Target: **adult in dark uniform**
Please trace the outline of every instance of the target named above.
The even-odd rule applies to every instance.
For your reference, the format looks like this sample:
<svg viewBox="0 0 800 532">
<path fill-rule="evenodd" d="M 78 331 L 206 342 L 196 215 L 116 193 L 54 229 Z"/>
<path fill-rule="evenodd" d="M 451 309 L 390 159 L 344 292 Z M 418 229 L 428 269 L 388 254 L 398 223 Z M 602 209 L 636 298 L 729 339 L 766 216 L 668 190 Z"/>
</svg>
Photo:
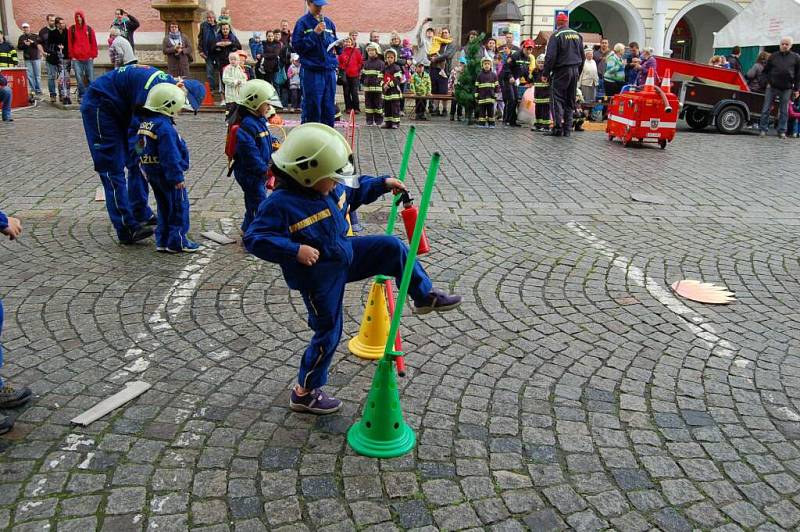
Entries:
<svg viewBox="0 0 800 532">
<path fill-rule="evenodd" d="M 505 89 L 503 95 L 505 104 L 504 109 L 504 123 L 512 127 L 522 127 L 517 122 L 517 107 L 521 97 L 520 90 L 533 81 L 529 79 L 530 65 L 532 59 L 531 55 L 534 49 L 534 42 L 529 39 L 522 42 L 522 49 L 511 54 L 506 59 L 500 76 L 502 85 Z"/>
<path fill-rule="evenodd" d="M 577 85 L 584 63 L 583 41 L 581 35 L 568 27 L 568 16 L 564 13 L 559 13 L 556 19 L 557 28 L 548 41 L 546 49 L 544 71 L 545 75 L 550 78 L 552 94 L 552 109 L 554 121 L 554 128 L 548 135 L 557 136 L 569 136 L 572 127 L 573 115 L 575 105 Z"/>
</svg>

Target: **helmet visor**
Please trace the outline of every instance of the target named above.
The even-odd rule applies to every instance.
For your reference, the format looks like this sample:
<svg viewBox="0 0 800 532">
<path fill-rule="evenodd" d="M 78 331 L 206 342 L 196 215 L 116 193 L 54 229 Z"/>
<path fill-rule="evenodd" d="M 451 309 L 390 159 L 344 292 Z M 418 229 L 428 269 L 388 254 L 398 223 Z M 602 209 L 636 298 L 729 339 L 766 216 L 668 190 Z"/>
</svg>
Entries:
<svg viewBox="0 0 800 532">
<path fill-rule="evenodd" d="M 328 176 L 332 179 L 350 188 L 359 188 L 360 185 L 359 176 L 355 174 L 355 169 L 352 160 L 352 156 L 345 166 L 338 170 L 332 175 Z"/>
</svg>

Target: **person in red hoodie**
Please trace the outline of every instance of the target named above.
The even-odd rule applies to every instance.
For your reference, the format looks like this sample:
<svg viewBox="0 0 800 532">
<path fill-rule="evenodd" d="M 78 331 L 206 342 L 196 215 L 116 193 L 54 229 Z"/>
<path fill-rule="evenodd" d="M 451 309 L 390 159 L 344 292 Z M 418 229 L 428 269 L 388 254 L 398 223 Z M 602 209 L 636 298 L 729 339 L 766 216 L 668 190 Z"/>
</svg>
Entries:
<svg viewBox="0 0 800 532">
<path fill-rule="evenodd" d="M 344 47 L 342 52 L 338 57 L 339 67 L 343 72 L 343 88 L 345 103 L 345 113 L 347 114 L 352 110 L 359 114 L 360 108 L 358 92 L 359 86 L 359 80 L 363 63 L 363 58 L 357 44 L 350 36 L 344 40 Z"/>
<path fill-rule="evenodd" d="M 74 14 L 75 24 L 69 28 L 68 35 L 68 47 L 78 86 L 78 97 L 80 101 L 89 84 L 94 80 L 93 60 L 98 56 L 98 47 L 95 32 L 86 22 L 84 11 L 78 10 Z"/>
</svg>

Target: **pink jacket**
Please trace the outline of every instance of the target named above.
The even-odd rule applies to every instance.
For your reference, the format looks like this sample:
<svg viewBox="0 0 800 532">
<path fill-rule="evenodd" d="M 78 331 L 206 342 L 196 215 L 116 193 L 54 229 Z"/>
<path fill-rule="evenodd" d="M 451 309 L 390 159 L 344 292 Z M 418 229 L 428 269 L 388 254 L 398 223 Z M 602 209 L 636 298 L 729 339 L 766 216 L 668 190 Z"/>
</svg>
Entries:
<svg viewBox="0 0 800 532">
<path fill-rule="evenodd" d="M 788 114 L 789 118 L 800 120 L 800 111 L 796 110 L 795 103 L 798 101 L 794 100 L 794 101 L 790 100 L 788 104 Z"/>
</svg>

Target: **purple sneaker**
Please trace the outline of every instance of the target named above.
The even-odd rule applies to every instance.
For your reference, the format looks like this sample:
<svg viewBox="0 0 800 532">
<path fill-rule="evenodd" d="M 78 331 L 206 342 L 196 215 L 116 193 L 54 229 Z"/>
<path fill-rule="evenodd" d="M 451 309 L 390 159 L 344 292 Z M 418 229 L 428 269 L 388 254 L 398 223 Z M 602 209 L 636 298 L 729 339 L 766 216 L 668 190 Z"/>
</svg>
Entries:
<svg viewBox="0 0 800 532">
<path fill-rule="evenodd" d="M 294 389 L 292 390 L 289 404 L 291 410 L 298 412 L 307 412 L 315 414 L 329 414 L 338 411 L 342 405 L 342 401 L 333 397 L 329 397 L 325 392 L 318 388 L 312 390 L 307 394 L 303 396 L 299 396 Z"/>
<path fill-rule="evenodd" d="M 429 313 L 433 311 L 440 312 L 445 312 L 457 308 L 462 303 L 462 297 L 457 295 L 450 295 L 439 289 L 432 289 L 428 297 L 428 301 L 421 305 L 415 304 L 414 313 L 420 315 Z"/>
</svg>

